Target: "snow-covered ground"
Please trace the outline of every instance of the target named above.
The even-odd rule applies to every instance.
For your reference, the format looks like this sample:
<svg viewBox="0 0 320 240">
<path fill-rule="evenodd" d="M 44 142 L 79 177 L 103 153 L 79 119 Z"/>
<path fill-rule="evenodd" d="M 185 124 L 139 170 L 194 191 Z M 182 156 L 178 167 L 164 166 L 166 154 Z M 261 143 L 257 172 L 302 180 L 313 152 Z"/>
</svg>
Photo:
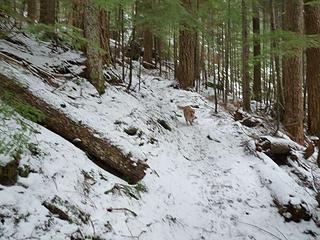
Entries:
<svg viewBox="0 0 320 240">
<path fill-rule="evenodd" d="M 101 169 L 89 160 L 86 154 L 59 136 L 38 125 L 34 125 L 39 133 L 31 136 L 31 141 L 37 146 L 38 152 L 25 152 L 19 166 L 29 165 L 32 171 L 27 178 L 19 177 L 18 182 L 15 186 L 8 187 L 0 186 L 0 239 L 96 239 L 140 239 L 151 240 L 174 239 L 204 239 L 213 240 L 218 239 L 295 240 L 320 239 L 320 230 L 313 221 L 286 222 L 275 207 L 274 198 L 280 201 L 305 204 L 313 214 L 317 214 L 317 203 L 314 199 L 315 192 L 300 185 L 287 168 L 281 168 L 262 153 L 253 154 L 245 150 L 244 146 L 252 141 L 248 135 L 257 130 L 247 128 L 234 121 L 228 113 L 219 108 L 219 114 L 214 114 L 214 105 L 202 96 L 196 93 L 174 89 L 172 81 L 153 76 L 151 72 L 146 72 L 142 77 L 141 90 L 128 93 L 122 86 L 108 86 L 105 94 L 99 97 L 94 89 L 88 82 L 81 78 L 66 81 L 57 89 L 44 85 L 40 79 L 16 66 L 0 61 L 0 72 L 28 86 L 33 93 L 67 114 L 73 119 L 80 121 L 96 130 L 97 134 L 106 138 L 137 159 L 145 159 L 150 167 L 145 177 L 139 184 L 131 186 L 122 180 Z M 48 55 L 47 45 L 41 44 L 37 48 L 33 40 L 32 48 L 22 54 L 24 59 L 48 70 L 52 63 Z M 178 105 L 195 105 L 197 119 L 192 127 L 186 124 Z M 68 213 L 69 219 L 62 220 L 48 211 L 47 206 L 50 201 Z M 5 41 L 0 41 L 0 49 L 16 54 L 18 49 Z M 130 127 L 136 127 L 139 133 L 130 137 L 124 130 Z M 166 120 L 172 131 L 164 129 L 156 120 Z M 62 62 L 58 55 L 53 58 L 55 67 Z M 81 57 L 73 51 L 70 57 L 74 60 Z M 41 49 L 44 54 L 36 56 L 34 49 Z M 62 58 L 69 60 L 66 52 Z M 134 78 L 134 87 L 138 80 Z"/>
</svg>

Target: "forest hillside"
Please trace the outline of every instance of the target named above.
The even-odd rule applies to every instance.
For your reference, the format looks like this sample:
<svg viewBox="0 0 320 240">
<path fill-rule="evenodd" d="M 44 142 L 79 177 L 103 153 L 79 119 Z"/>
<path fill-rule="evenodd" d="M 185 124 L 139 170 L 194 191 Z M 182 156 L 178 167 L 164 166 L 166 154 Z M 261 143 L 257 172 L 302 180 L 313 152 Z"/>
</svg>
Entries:
<svg viewBox="0 0 320 240">
<path fill-rule="evenodd" d="M 320 0 L 54 0 L 0 0 L 0 239 L 21 239 L 122 240 L 126 239 L 147 240 L 219 240 L 316 240 L 320 238 Z"/>
<path fill-rule="evenodd" d="M 281 139 L 295 147 L 298 158 L 280 166 L 265 154 L 256 151 L 254 136 L 261 136 L 270 132 L 261 124 L 254 128 L 249 128 L 236 121 L 229 112 L 220 107 L 217 114 L 214 110 L 214 104 L 205 97 L 206 93 L 200 94 L 177 89 L 174 81 L 159 77 L 156 71 L 142 70 L 141 79 L 133 78 L 134 91 L 129 92 L 121 85 L 109 86 L 102 97 L 84 78 L 76 77 L 66 81 L 62 78 L 81 72 L 84 58 L 78 53 L 69 49 L 53 48 L 49 43 L 39 42 L 23 35 L 15 35 L 10 41 L 1 39 L 0 48 L 10 59 L 1 59 L 0 74 L 22 86 L 34 95 L 70 118 L 94 130 L 95 135 L 109 140 L 125 153 L 148 164 L 145 177 L 136 184 L 131 185 L 97 166 L 87 154 L 62 137 L 40 125 L 31 122 L 18 115 L 14 118 L 3 117 L 5 123 L 0 130 L 10 134 L 19 131 L 21 120 L 30 127 L 27 150 L 19 157 L 19 176 L 15 185 L 10 187 L 0 186 L 1 239 L 85 239 L 253 239 L 316 239 L 320 233 L 317 226 L 319 212 L 316 198 L 315 179 L 320 173 L 314 159 L 306 161 L 302 156 L 304 148 L 297 145 L 283 135 Z M 57 86 L 52 86 L 28 68 L 12 62 L 16 57 L 51 75 L 66 65 L 71 72 L 55 78 Z M 180 105 L 194 105 L 197 118 L 192 126 L 186 124 Z M 138 67 L 134 71 L 135 77 Z"/>
</svg>

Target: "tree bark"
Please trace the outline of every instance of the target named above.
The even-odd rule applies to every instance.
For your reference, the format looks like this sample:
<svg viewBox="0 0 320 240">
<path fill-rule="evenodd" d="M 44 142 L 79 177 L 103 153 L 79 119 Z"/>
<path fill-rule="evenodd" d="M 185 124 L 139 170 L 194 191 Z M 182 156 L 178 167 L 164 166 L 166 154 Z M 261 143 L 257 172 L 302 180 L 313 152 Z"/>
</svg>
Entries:
<svg viewBox="0 0 320 240">
<path fill-rule="evenodd" d="M 195 68 L 194 70 L 195 64 L 194 66 L 195 53 L 194 48 L 195 50 L 194 32 L 190 30 L 184 29 L 185 30 L 180 30 L 179 43 L 179 62 L 178 79 L 180 86 L 182 89 L 186 89 L 194 87 L 195 75 Z"/>
<path fill-rule="evenodd" d="M 14 79 L 10 79 L 4 75 L 0 73 L 0 96 L 4 94 L 7 91 L 14 93 L 16 98 L 25 102 L 26 103 L 39 110 L 45 115 L 45 119 L 40 124 L 71 142 L 76 146 L 88 154 L 91 159 L 102 168 L 132 184 L 137 182 L 144 177 L 147 166 L 144 162 L 140 161 L 134 162 L 129 155 L 124 155 L 117 147 L 113 145 L 106 139 L 97 137 L 95 131 L 77 121 L 71 119 L 64 113 L 58 110 L 54 107 L 50 105 L 43 100 L 36 96 L 26 88 L 20 84 Z"/>
<path fill-rule="evenodd" d="M 101 39 L 100 18 L 100 14 L 99 7 L 94 3 L 90 0 L 85 0 L 84 21 L 84 34 L 87 40 L 86 51 L 87 63 L 86 61 L 87 71 L 87 77 L 94 87 L 95 87 L 101 96 L 105 91 L 105 87 L 104 82 L 105 82 L 103 74 L 103 58 L 101 46 Z"/>
<path fill-rule="evenodd" d="M 153 47 L 153 38 L 151 30 L 149 26 L 145 26 L 144 28 L 143 35 L 143 45 L 144 49 L 143 58 L 143 66 L 148 69 L 150 69 L 154 68 L 153 61 L 152 63 Z"/>
<path fill-rule="evenodd" d="M 38 0 L 28 0 L 27 3 L 27 11 L 28 15 L 27 15 L 29 19 L 33 22 L 36 22 L 34 21 L 38 20 L 39 15 L 38 12 L 39 8 L 38 10 Z"/>
<path fill-rule="evenodd" d="M 272 54 L 275 67 L 275 74 L 277 86 L 277 91 L 276 95 L 277 101 L 277 108 L 276 106 L 277 112 L 277 129 L 279 129 L 280 120 L 282 119 L 283 115 L 283 108 L 284 104 L 283 93 L 283 85 L 281 77 L 280 56 L 275 53 Z M 278 29 L 278 27 L 276 15 L 276 10 L 274 2 L 274 0 L 270 0 L 269 4 L 270 11 L 271 31 L 274 32 Z M 271 47 L 274 52 L 277 48 L 278 42 L 277 44 L 276 40 L 272 40 L 271 43 Z"/>
<path fill-rule="evenodd" d="M 242 85 L 243 105 L 243 109 L 248 112 L 251 111 L 250 101 L 250 89 L 249 68 L 249 53 L 248 32 L 248 18 L 247 20 L 248 9 L 247 5 L 246 0 L 242 0 L 242 48 L 243 46 L 242 53 Z"/>
<path fill-rule="evenodd" d="M 185 20 L 181 25 L 179 37 L 179 53 L 178 80 L 181 88 L 186 89 L 194 87 L 195 79 L 195 49 L 196 45 L 195 36 L 195 29 L 188 24 Z M 183 5 L 186 10 L 191 14 L 193 14 L 194 4 L 194 0 L 183 0 Z"/>
<path fill-rule="evenodd" d="M 103 63 L 107 65 L 107 66 L 111 65 L 112 62 L 111 57 L 109 46 L 109 40 L 108 32 L 107 30 L 108 28 L 107 23 L 108 25 L 107 18 L 107 13 L 105 9 L 100 9 L 99 13 L 99 17 L 100 25 L 99 23 L 100 29 L 100 45 L 102 49 L 104 52 L 102 56 L 103 58 Z"/>
<path fill-rule="evenodd" d="M 227 27 L 225 37 L 225 75 L 224 94 L 224 103 L 225 107 L 227 106 L 228 102 L 229 87 L 229 83 L 230 73 L 229 75 L 230 69 L 230 65 L 231 39 L 231 15 L 230 17 L 231 11 L 231 0 L 228 0 L 227 5 L 228 3 L 228 15 L 229 15 L 227 23 Z"/>
<path fill-rule="evenodd" d="M 307 69 L 306 70 L 307 87 L 308 99 L 308 130 L 310 134 L 315 134 L 320 133 L 320 47 L 316 48 L 308 48 L 306 52 Z M 306 34 L 311 35 L 320 34 L 320 5 L 315 5 L 305 4 L 305 18 Z M 311 0 L 304 1 L 307 3 L 311 2 Z"/>
<path fill-rule="evenodd" d="M 178 55 L 177 44 L 178 46 L 177 42 L 177 38 L 175 29 L 173 29 L 174 34 L 173 37 L 173 53 L 174 69 L 174 78 L 177 79 L 178 77 Z"/>
<path fill-rule="evenodd" d="M 303 69 L 302 48 L 298 46 L 293 49 L 294 54 L 289 56 L 284 56 L 283 61 L 283 75 L 284 97 L 285 101 L 284 106 L 284 116 L 283 123 L 286 128 L 288 132 L 297 143 L 304 144 L 304 134 L 303 121 L 304 117 L 303 100 L 303 89 L 302 85 L 303 81 Z M 299 35 L 303 35 L 303 0 L 285 0 L 284 5 L 285 9 L 283 27 L 285 31 L 290 31 L 295 33 Z"/>
<path fill-rule="evenodd" d="M 77 28 L 83 30 L 84 30 L 84 0 L 72 0 L 72 25 Z"/>
<path fill-rule="evenodd" d="M 56 12 L 56 0 L 40 0 L 40 23 L 51 25 L 53 25 L 55 24 Z"/>
<path fill-rule="evenodd" d="M 260 102 L 262 100 L 261 97 L 261 61 L 258 59 L 261 53 L 260 36 L 260 19 L 259 8 L 253 2 L 253 11 L 254 13 L 252 21 L 253 25 L 253 31 L 254 37 L 253 35 L 254 40 L 253 41 L 254 49 L 253 53 L 254 57 L 254 68 L 253 87 L 253 97 L 255 100 Z"/>
</svg>

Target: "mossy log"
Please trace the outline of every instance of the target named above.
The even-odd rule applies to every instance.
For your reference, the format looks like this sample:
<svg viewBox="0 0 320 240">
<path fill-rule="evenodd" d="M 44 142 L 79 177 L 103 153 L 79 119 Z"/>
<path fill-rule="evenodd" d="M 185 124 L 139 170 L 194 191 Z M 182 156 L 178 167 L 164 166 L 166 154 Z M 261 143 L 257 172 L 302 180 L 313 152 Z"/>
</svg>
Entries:
<svg viewBox="0 0 320 240">
<path fill-rule="evenodd" d="M 126 155 L 117 147 L 111 144 L 108 139 L 97 137 L 94 130 L 78 121 L 71 119 L 68 115 L 63 112 L 58 110 L 53 106 L 49 104 L 44 100 L 36 96 L 27 88 L 18 83 L 15 79 L 11 79 L 0 73 L 0 97 L 4 95 L 7 92 L 11 92 L 15 94 L 15 98 L 25 102 L 43 113 L 45 117 L 39 124 L 54 132 L 75 145 L 82 150 L 87 153 L 91 160 L 97 164 L 102 168 L 132 184 L 136 183 L 144 177 L 147 166 L 144 161 L 137 160 L 133 160 L 130 155 Z"/>
</svg>

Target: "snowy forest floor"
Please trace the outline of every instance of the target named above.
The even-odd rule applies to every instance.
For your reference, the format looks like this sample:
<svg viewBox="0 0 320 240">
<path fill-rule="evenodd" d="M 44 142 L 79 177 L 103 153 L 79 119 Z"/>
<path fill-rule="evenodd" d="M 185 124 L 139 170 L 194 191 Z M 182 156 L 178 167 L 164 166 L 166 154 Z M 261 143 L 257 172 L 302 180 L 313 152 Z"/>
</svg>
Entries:
<svg viewBox="0 0 320 240">
<path fill-rule="evenodd" d="M 17 184 L 10 187 L 0 186 L 0 239 L 142 239 L 148 240 L 173 239 L 226 239 L 287 240 L 320 239 L 320 230 L 313 221 L 287 222 L 278 212 L 274 200 L 303 204 L 315 215 L 319 215 L 314 191 L 304 186 L 291 171 L 302 168 L 293 162 L 293 167 L 279 166 L 264 154 L 245 151 L 245 146 L 254 144 L 250 135 L 259 135 L 268 131 L 262 127 L 250 129 L 235 121 L 227 111 L 219 107 L 219 114 L 214 114 L 214 104 L 198 93 L 174 89 L 174 82 L 157 76 L 155 72 L 143 70 L 140 92 L 137 86 L 139 78 L 133 77 L 135 91 L 127 92 L 124 87 L 108 85 L 106 93 L 100 97 L 92 86 L 84 79 L 75 76 L 71 80 L 57 79 L 61 87 L 56 89 L 46 84 L 38 77 L 20 67 L 0 60 L 0 72 L 27 85 L 32 92 L 72 118 L 94 128 L 98 135 L 106 138 L 137 159 L 145 159 L 150 167 L 144 179 L 136 185 L 131 185 L 103 170 L 90 161 L 86 154 L 64 139 L 41 126 L 31 123 L 37 131 L 30 139 L 38 151 L 28 151 L 22 155 L 20 166 L 29 166 L 31 172 L 26 178 L 19 177 Z M 0 40 L 0 50 L 22 58 L 49 72 L 66 67 L 75 75 L 81 72 L 83 59 L 77 52 L 60 49 L 52 50 L 47 43 L 38 42 L 23 36 L 15 36 L 15 41 Z M 195 105 L 197 119 L 192 127 L 186 124 L 178 105 Z M 309 171 L 303 170 L 307 177 L 311 179 L 320 175 L 313 156 L 307 161 L 301 160 Z M 52 203 L 68 215 L 65 219 L 48 211 Z M 159 124 L 158 119 L 166 121 L 172 131 L 164 128 Z M 138 132 L 130 137 L 125 130 L 134 127 Z M 7 131 L 11 131 L 17 126 L 8 119 Z"/>
</svg>

